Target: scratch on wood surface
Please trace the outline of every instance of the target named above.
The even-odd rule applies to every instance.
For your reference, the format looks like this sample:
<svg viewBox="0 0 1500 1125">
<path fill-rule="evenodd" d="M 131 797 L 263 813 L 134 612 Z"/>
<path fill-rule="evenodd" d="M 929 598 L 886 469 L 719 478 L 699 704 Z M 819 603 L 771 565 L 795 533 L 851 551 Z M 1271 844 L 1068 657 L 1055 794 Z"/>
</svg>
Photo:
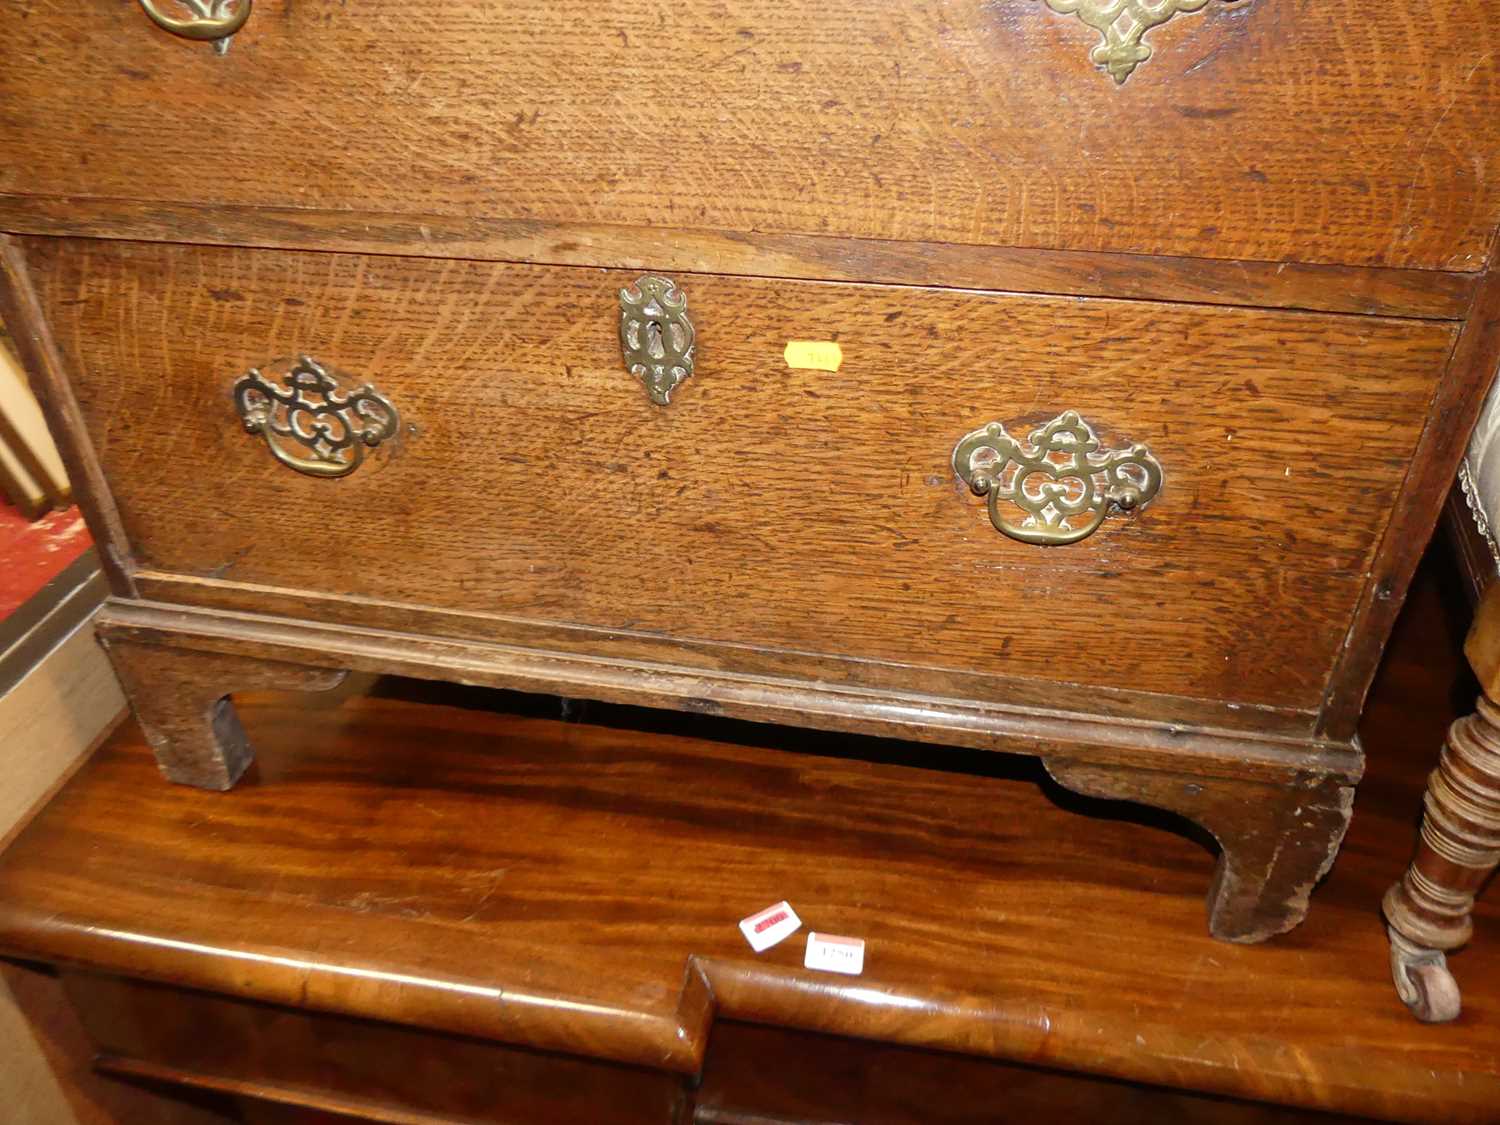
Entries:
<svg viewBox="0 0 1500 1125">
<path fill-rule="evenodd" d="M 1462 95 L 1463 90 L 1481 66 L 1492 58 L 1491 53 L 1486 53 L 1470 69 L 1426 135 L 1422 145 L 1412 165 L 1412 174 L 1407 189 L 1407 198 L 1401 219 L 1392 234 L 1392 251 L 1411 234 L 1409 227 L 1426 156 L 1435 138 Z"/>
</svg>

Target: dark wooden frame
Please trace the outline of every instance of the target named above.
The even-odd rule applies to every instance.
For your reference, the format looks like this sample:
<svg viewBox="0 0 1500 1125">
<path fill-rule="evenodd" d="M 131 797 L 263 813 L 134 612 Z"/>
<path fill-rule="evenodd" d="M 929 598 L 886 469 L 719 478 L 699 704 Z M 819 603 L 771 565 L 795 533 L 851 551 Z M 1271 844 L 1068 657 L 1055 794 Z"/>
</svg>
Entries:
<svg viewBox="0 0 1500 1125">
<path fill-rule="evenodd" d="M 1472 605 L 1477 605 L 1485 590 L 1500 574 L 1495 558 L 1474 520 L 1462 489 L 1455 487 L 1450 493 L 1445 507 L 1443 524 L 1465 581 L 1465 590 Z"/>
</svg>

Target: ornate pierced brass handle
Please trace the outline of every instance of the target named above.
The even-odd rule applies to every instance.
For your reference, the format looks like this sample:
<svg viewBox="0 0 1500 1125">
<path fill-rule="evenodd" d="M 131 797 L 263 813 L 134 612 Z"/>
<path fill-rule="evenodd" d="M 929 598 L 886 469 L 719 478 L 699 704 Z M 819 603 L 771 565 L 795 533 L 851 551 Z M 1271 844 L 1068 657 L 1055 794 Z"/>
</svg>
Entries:
<svg viewBox="0 0 1500 1125">
<path fill-rule="evenodd" d="M 1031 433 L 1025 443 L 1013 438 L 998 421 L 965 435 L 952 453 L 955 472 L 978 495 L 987 497 L 990 517 L 995 528 L 1015 540 L 1040 545 L 1062 545 L 1080 541 L 1095 532 L 1111 512 L 1139 512 L 1157 495 L 1162 483 L 1162 468 L 1146 446 L 1137 443 L 1125 450 L 1103 451 L 1093 428 L 1074 411 L 1067 411 Z"/>
<path fill-rule="evenodd" d="M 360 466 L 367 451 L 399 433 L 400 417 L 393 404 L 368 383 L 347 392 L 339 391 L 340 380 L 311 357 L 303 355 L 293 363 L 281 360 L 267 368 L 286 368 L 284 386 L 255 367 L 236 382 L 231 393 L 246 432 L 261 435 L 277 460 L 301 473 L 328 478 L 345 476 Z"/>
<path fill-rule="evenodd" d="M 185 17 L 168 15 L 159 8 L 156 0 L 139 0 L 141 7 L 155 24 L 174 35 L 197 41 L 214 41 L 216 50 L 222 53 L 227 47 L 227 40 L 244 26 L 251 13 L 252 0 L 175 0 L 192 14 Z"/>
<path fill-rule="evenodd" d="M 625 367 L 643 383 L 652 401 L 660 405 L 668 405 L 672 391 L 694 371 L 695 332 L 687 313 L 687 296 L 675 282 L 665 277 L 645 276 L 620 292 L 620 339 Z"/>
</svg>

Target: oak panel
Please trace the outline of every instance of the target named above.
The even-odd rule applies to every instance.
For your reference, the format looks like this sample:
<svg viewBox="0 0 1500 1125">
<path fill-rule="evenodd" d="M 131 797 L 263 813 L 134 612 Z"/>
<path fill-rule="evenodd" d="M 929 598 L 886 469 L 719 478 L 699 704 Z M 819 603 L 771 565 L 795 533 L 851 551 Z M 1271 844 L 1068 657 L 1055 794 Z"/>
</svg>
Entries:
<svg viewBox="0 0 1500 1125">
<path fill-rule="evenodd" d="M 1454 329 L 1433 322 L 701 276 L 688 286 L 700 342 L 698 371 L 662 410 L 621 367 L 615 328 L 617 271 L 33 239 L 29 260 L 139 562 L 160 571 L 453 609 L 922 665 L 1288 707 L 1315 707 L 1415 444 Z M 1038 422 L 1067 407 L 1097 421 L 1107 442 L 1146 441 L 1166 466 L 1168 484 L 1153 508 L 1066 549 L 1033 548 L 1001 537 L 948 464 L 955 440 L 987 421 Z M 246 367 L 303 349 L 373 382 L 399 405 L 408 428 L 397 448 L 337 483 L 286 470 L 238 426 L 227 392 Z M 788 338 L 839 338 L 847 359 L 838 374 L 788 371 L 780 356 Z"/>
<path fill-rule="evenodd" d="M 1155 54 L 1120 88 L 1088 59 L 1098 35 L 1037 0 L 810 0 L 555 2 L 349 5 L 328 0 L 263 0 L 226 57 L 158 32 L 133 4 L 9 0 L 0 50 L 0 189 L 11 193 L 443 214 L 1198 256 L 1477 270 L 1500 211 L 1500 21 L 1493 6 L 1464 0 L 1340 0 L 1215 3 L 1148 33 Z"/>
</svg>

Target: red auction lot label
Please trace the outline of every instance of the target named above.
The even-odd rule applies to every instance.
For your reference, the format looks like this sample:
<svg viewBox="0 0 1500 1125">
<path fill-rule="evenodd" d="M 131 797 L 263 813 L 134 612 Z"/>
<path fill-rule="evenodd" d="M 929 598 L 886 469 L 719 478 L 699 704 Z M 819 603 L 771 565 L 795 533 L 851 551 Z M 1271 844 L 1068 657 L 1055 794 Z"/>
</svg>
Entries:
<svg viewBox="0 0 1500 1125">
<path fill-rule="evenodd" d="M 777 944 L 800 928 L 801 921 L 787 902 L 783 901 L 741 920 L 739 927 L 754 951 L 759 953 Z"/>
</svg>

